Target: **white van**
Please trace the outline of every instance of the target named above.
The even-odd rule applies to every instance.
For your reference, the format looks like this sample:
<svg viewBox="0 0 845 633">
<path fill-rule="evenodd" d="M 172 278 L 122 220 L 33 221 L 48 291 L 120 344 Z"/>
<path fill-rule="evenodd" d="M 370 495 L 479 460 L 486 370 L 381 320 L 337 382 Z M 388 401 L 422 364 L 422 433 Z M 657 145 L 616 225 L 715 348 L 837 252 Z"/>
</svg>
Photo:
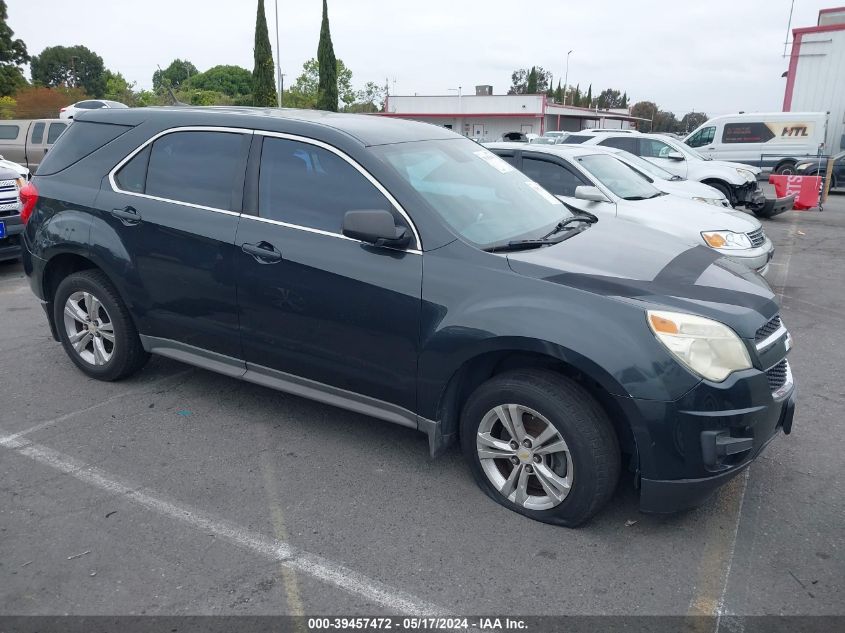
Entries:
<svg viewBox="0 0 845 633">
<path fill-rule="evenodd" d="M 828 114 L 823 112 L 777 112 L 773 113 L 747 113 L 720 116 L 709 120 L 686 137 L 684 142 L 706 158 L 744 163 L 780 174 L 794 174 L 796 162 L 809 156 L 815 156 L 826 153 L 826 139 L 828 124 Z"/>
</svg>

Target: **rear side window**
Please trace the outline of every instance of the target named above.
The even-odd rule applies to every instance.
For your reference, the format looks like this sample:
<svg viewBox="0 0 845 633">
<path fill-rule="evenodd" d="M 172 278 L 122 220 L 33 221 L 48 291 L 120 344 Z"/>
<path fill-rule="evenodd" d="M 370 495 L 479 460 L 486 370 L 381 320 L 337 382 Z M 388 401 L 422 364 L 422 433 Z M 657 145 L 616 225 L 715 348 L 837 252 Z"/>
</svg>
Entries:
<svg viewBox="0 0 845 633">
<path fill-rule="evenodd" d="M 55 143 L 58 139 L 61 134 L 66 130 L 67 124 L 61 123 L 51 123 L 49 127 L 47 139 L 47 144 L 50 145 Z"/>
<path fill-rule="evenodd" d="M 78 121 L 69 126 L 65 133 L 61 134 L 62 130 L 58 130 L 60 137 L 56 143 L 45 156 L 37 171 L 37 175 L 52 175 L 70 166 L 104 146 L 129 130 L 131 126 L 84 122 Z M 52 133 L 52 123 L 48 138 Z"/>
<path fill-rule="evenodd" d="M 317 146 L 290 140 L 266 137 L 263 142 L 259 181 L 259 216 L 305 227 L 340 233 L 345 213 L 350 210 L 385 210 L 393 212 L 393 207 L 380 191 L 349 163 L 334 153 Z"/>
<path fill-rule="evenodd" d="M 748 123 L 729 123 L 725 124 L 722 135 L 722 142 L 726 144 L 747 143 L 765 143 L 776 136 L 765 123 L 759 122 L 750 122 Z"/>
<path fill-rule="evenodd" d="M 34 144 L 42 144 L 44 135 L 45 125 L 43 122 L 38 122 L 33 125 L 33 129 L 31 142 Z"/>
<path fill-rule="evenodd" d="M 223 210 L 233 210 L 233 194 L 236 182 L 242 178 L 245 169 L 244 150 L 244 140 L 250 140 L 246 135 L 237 133 L 202 131 L 171 132 L 152 143 L 144 193 L 151 196 Z"/>
<path fill-rule="evenodd" d="M 12 140 L 16 139 L 19 133 L 20 127 L 16 125 L 0 125 L 0 140 Z"/>
<path fill-rule="evenodd" d="M 103 102 L 97 101 L 92 100 L 90 101 L 83 101 L 76 103 L 74 107 L 81 109 L 98 109 L 104 106 Z"/>
<path fill-rule="evenodd" d="M 575 195 L 575 187 L 588 184 L 568 169 L 561 165 L 553 162 L 523 156 L 523 172 L 532 179 L 552 194 L 571 197 Z"/>
<path fill-rule="evenodd" d="M 616 148 L 627 151 L 631 153 L 636 153 L 636 139 L 629 137 L 610 137 L 602 140 L 599 145 Z"/>
</svg>

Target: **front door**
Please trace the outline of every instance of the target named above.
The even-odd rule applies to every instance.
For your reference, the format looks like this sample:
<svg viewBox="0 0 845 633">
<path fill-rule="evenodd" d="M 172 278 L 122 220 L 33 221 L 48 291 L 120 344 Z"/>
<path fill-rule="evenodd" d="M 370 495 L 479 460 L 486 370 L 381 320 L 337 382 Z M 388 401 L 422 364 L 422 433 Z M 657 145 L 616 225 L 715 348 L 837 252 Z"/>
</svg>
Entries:
<svg viewBox="0 0 845 633">
<path fill-rule="evenodd" d="M 307 379 L 306 387 L 324 391 L 328 387 L 374 398 L 413 411 L 416 406 L 416 373 L 421 303 L 422 257 L 413 244 L 409 252 L 372 247 L 342 236 L 341 228 L 345 211 L 382 209 L 393 212 L 398 222 L 406 222 L 379 188 L 340 152 L 308 141 L 267 135 L 260 139 L 260 169 L 249 169 L 247 190 L 256 192 L 254 215 L 243 215 L 237 231 L 238 263 L 238 296 L 243 352 L 249 370 L 278 380 Z"/>
<path fill-rule="evenodd" d="M 579 186 L 595 186 L 573 169 L 563 163 L 563 160 L 546 155 L 522 152 L 522 171 L 528 176 L 548 191 L 556 196 L 568 206 L 572 208 L 592 213 L 600 217 L 612 217 L 616 215 L 616 205 L 611 202 L 586 201 L 575 198 L 575 189 Z"/>
<path fill-rule="evenodd" d="M 157 345 L 169 346 L 174 342 L 236 358 L 241 356 L 236 304 L 234 242 L 243 190 L 244 174 L 251 134 L 226 131 L 196 130 L 165 134 L 138 152 L 114 174 L 115 191 L 106 183 L 96 203 L 112 232 L 95 238 L 93 243 L 109 245 L 97 254 L 102 258 L 116 258 L 108 268 L 124 271 L 120 280 L 142 335 L 158 338 Z"/>
</svg>

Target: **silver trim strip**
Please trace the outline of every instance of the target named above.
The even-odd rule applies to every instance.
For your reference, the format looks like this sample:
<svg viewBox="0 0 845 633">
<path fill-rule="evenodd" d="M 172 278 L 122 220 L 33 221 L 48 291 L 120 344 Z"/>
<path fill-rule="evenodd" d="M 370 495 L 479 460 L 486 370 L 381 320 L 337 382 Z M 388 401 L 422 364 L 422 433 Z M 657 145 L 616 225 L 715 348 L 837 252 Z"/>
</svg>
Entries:
<svg viewBox="0 0 845 633">
<path fill-rule="evenodd" d="M 417 415 L 409 410 L 391 403 L 255 364 L 176 341 L 152 336 L 140 335 L 141 342 L 146 351 L 229 376 L 376 418 L 410 428 L 421 430 L 430 434 L 430 424 L 422 429 Z"/>
<path fill-rule="evenodd" d="M 777 330 L 763 340 L 756 344 L 756 348 L 758 352 L 763 350 L 769 347 L 775 343 L 779 338 L 787 334 L 787 330 L 783 324 L 781 323 Z"/>
<path fill-rule="evenodd" d="M 408 249 L 411 250 L 422 250 L 422 245 L 421 238 L 410 216 L 388 190 L 372 175 L 353 159 L 343 152 L 333 146 L 318 140 L 291 134 L 261 130 L 255 129 L 254 133 L 262 136 L 296 141 L 305 143 L 320 147 L 337 155 L 349 164 L 363 176 L 386 197 L 400 215 L 402 215 L 410 227 L 414 236 L 418 249 Z"/>
<path fill-rule="evenodd" d="M 122 190 L 115 179 L 116 173 L 127 163 L 156 140 L 168 134 L 186 131 L 212 131 L 265 136 L 297 141 L 317 146 L 336 154 L 360 173 L 386 197 L 400 215 L 406 220 L 412 231 L 417 248 L 409 248 L 402 251 L 412 254 L 422 254 L 421 238 L 417 229 L 410 216 L 386 188 L 359 164 L 346 154 L 334 147 L 321 141 L 291 134 L 252 129 L 215 126 L 180 126 L 161 131 L 148 139 L 122 159 L 108 174 L 108 180 L 113 192 L 141 198 L 182 205 L 204 210 L 247 218 L 290 228 L 362 243 L 341 234 L 241 213 L 182 201 Z"/>
</svg>

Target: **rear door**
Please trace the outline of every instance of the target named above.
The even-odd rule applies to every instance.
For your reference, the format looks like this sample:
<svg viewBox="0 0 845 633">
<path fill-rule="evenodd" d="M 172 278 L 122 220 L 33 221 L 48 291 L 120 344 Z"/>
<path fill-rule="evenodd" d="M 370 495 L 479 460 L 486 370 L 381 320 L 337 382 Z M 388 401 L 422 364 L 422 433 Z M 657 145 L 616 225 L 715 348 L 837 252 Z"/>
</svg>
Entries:
<svg viewBox="0 0 845 633">
<path fill-rule="evenodd" d="M 30 124 L 26 140 L 24 162 L 33 174 L 36 171 L 48 149 L 47 138 L 47 122 L 43 121 L 34 121 Z"/>
<path fill-rule="evenodd" d="M 240 358 L 235 285 L 235 252 L 234 241 L 242 199 L 245 165 L 252 133 L 235 129 L 203 128 L 162 133 L 134 152 L 115 169 L 97 200 L 97 206 L 113 232 L 111 244 L 91 246 L 103 250 L 100 256 L 114 258 L 115 273 L 120 275 L 128 296 L 130 307 L 148 344 L 157 348 L 198 348 L 229 357 Z"/>
<path fill-rule="evenodd" d="M 421 304 L 422 256 L 415 243 L 405 251 L 371 247 L 340 234 L 345 211 L 382 209 L 392 212 L 397 222 L 414 231 L 384 189 L 348 156 L 325 144 L 308 139 L 257 134 L 248 172 L 247 207 L 254 215 L 243 214 L 236 236 L 238 295 L 243 350 L 250 371 L 287 383 L 296 377 L 315 382 L 305 384 L 324 392 L 330 387 L 390 403 L 414 412 L 416 405 L 416 376 Z"/>
</svg>

